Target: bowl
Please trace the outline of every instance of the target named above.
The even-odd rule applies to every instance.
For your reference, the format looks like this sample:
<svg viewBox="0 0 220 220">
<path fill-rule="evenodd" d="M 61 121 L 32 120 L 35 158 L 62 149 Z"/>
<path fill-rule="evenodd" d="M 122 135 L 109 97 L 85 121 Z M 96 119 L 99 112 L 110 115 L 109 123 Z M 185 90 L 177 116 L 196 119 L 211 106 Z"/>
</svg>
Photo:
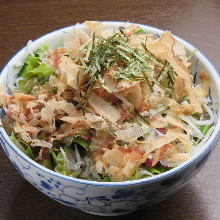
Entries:
<svg viewBox="0 0 220 220">
<path fill-rule="evenodd" d="M 182 187 L 194 176 L 199 172 L 206 162 L 210 154 L 216 145 L 220 127 L 219 111 L 220 89 L 220 79 L 216 70 L 208 59 L 198 50 L 193 59 L 191 70 L 193 72 L 204 70 L 209 76 L 211 80 L 212 100 L 217 116 L 215 123 L 215 128 L 211 136 L 192 158 L 177 167 L 159 175 L 148 178 L 138 180 L 122 182 L 97 182 L 78 179 L 65 176 L 50 170 L 36 163 L 19 150 L 11 141 L 4 128 L 0 127 L 0 140 L 2 147 L 14 166 L 22 176 L 36 188 L 44 194 L 60 203 L 92 214 L 104 216 L 113 216 L 127 214 L 154 204 L 168 197 L 168 196 Z M 49 42 L 49 47 L 54 48 L 62 44 L 63 36 L 74 28 L 85 28 L 83 24 L 76 24 L 76 25 L 57 30 L 28 43 L 28 45 L 16 53 L 9 61 L 1 71 L 0 80 L 0 85 L 6 92 L 10 93 L 10 87 L 13 83 L 18 69 L 18 63 L 23 63 L 28 53 L 42 46 L 45 42 Z M 145 31 L 152 34 L 159 35 L 164 32 L 156 28 L 144 25 L 138 25 Z M 196 48 L 180 38 L 175 36 L 176 39 L 185 46 L 188 52 L 191 52 Z M 132 23 L 114 22 L 104 22 L 107 26 L 116 28 L 123 25 L 129 25 Z"/>
</svg>

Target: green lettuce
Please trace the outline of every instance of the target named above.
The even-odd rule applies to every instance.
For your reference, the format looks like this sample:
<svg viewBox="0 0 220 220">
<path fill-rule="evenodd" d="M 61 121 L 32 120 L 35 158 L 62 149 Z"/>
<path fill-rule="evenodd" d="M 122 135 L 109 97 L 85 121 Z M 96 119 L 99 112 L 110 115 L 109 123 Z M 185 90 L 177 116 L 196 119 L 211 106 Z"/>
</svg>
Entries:
<svg viewBox="0 0 220 220">
<path fill-rule="evenodd" d="M 80 145 L 81 146 L 87 151 L 89 150 L 89 145 L 90 147 L 91 141 L 89 140 L 87 140 L 79 136 L 75 137 L 77 138 L 74 138 L 73 142 L 74 142 Z"/>
<path fill-rule="evenodd" d="M 27 150 L 26 148 L 25 154 L 30 158 L 34 160 L 35 158 L 34 154 L 30 146 L 28 144 Z"/>
<path fill-rule="evenodd" d="M 17 138 L 14 132 L 13 131 L 10 137 L 10 138 L 15 145 L 24 153 L 30 158 L 34 160 L 35 158 L 34 154 L 31 148 L 31 146 L 24 142 L 24 141 Z"/>
<path fill-rule="evenodd" d="M 199 130 L 201 131 L 203 135 L 206 135 L 211 127 L 213 126 L 209 125 L 201 125 L 203 126 L 198 126 Z"/>
<path fill-rule="evenodd" d="M 13 131 L 10 137 L 11 141 L 24 153 L 25 153 L 25 148 L 24 147 L 20 142 L 16 136 L 14 132 Z"/>
<path fill-rule="evenodd" d="M 59 151 L 56 157 L 56 161 L 57 163 L 55 167 L 54 168 L 55 172 L 57 172 L 67 176 L 76 177 L 77 175 L 76 173 L 71 170 L 68 169 L 62 154 L 61 151 Z M 63 149 L 67 155 L 69 154 L 73 154 L 73 150 L 69 147 Z"/>
<path fill-rule="evenodd" d="M 43 84 L 47 81 L 48 81 L 50 75 L 55 73 L 54 72 L 47 64 L 46 64 L 42 62 L 40 56 L 49 49 L 46 45 L 43 49 L 39 49 L 37 50 L 32 54 L 27 57 L 24 64 L 20 70 L 17 76 L 18 78 L 21 77 L 22 79 L 18 81 L 18 89 L 24 92 L 30 93 L 32 89 L 34 86 Z"/>
<path fill-rule="evenodd" d="M 132 177 L 129 178 L 129 180 L 137 180 L 143 178 L 143 175 L 139 174 L 139 172 L 135 172 Z"/>
<path fill-rule="evenodd" d="M 145 168 L 148 169 L 146 170 L 152 173 L 153 174 L 157 175 L 165 172 L 173 168 L 168 167 L 164 167 L 162 164 L 158 163 L 153 167 L 149 167 Z"/>
<path fill-rule="evenodd" d="M 136 34 L 145 33 L 143 29 L 141 28 L 137 30 L 133 33 Z"/>
<path fill-rule="evenodd" d="M 76 177 L 76 176 L 73 171 L 67 170 L 67 168 L 64 162 L 63 164 L 61 163 L 59 163 L 54 169 L 54 171 L 67 176 Z"/>
<path fill-rule="evenodd" d="M 148 177 L 150 176 L 145 174 L 140 174 L 137 170 L 133 175 L 133 176 L 128 179 L 131 180 L 137 180 Z"/>
<path fill-rule="evenodd" d="M 53 170 L 53 165 L 52 167 L 51 159 L 45 159 L 42 164 L 43 166 L 51 170 Z"/>
<path fill-rule="evenodd" d="M 54 165 L 55 166 L 59 164 L 59 161 L 58 161 L 56 152 L 53 150 L 52 150 L 50 154 L 51 154 L 52 161 Z"/>
<path fill-rule="evenodd" d="M 206 135 L 211 127 L 213 126 L 210 125 L 201 125 L 203 126 L 198 126 L 199 129 L 203 135 Z M 202 139 L 195 139 L 197 140 L 193 143 L 196 145 L 200 143 Z"/>
<path fill-rule="evenodd" d="M 104 182 L 111 182 L 111 178 L 107 176 L 106 176 L 101 180 Z"/>
</svg>

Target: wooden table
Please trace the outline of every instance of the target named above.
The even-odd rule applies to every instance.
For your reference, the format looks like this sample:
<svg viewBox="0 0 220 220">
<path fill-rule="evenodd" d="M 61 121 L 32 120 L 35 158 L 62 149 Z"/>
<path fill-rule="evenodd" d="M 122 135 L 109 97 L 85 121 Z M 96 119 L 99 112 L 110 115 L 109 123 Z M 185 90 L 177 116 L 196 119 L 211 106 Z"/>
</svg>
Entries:
<svg viewBox="0 0 220 220">
<path fill-rule="evenodd" d="M 48 32 L 86 20 L 108 20 L 129 21 L 151 25 L 163 29 L 172 30 L 173 33 L 187 40 L 204 52 L 219 70 L 220 68 L 220 0 L 153 0 L 143 1 L 133 0 L 127 1 L 119 0 L 115 1 L 81 0 L 37 0 L 25 0 L 21 1 L 17 0 L 0 0 L 0 67 L 20 48 L 24 46 L 29 39 L 34 39 Z M 220 143 L 219 143 L 207 164 L 199 174 L 184 188 L 159 204 L 139 212 L 130 215 L 131 217 L 150 220 L 155 219 L 166 220 L 220 220 Z M 6 158 L 5 154 L 0 149 L 0 220 L 30 220 L 97 219 L 101 219 L 101 217 L 93 216 L 65 207 L 50 199 L 35 189 L 21 177 Z M 125 216 L 120 218 L 124 219 L 129 217 Z"/>
</svg>

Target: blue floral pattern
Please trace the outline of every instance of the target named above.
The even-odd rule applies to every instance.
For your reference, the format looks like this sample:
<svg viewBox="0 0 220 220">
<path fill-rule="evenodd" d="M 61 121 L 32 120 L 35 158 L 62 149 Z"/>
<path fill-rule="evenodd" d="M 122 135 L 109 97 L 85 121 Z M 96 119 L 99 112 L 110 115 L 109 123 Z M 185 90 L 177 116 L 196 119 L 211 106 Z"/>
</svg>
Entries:
<svg viewBox="0 0 220 220">
<path fill-rule="evenodd" d="M 125 214 L 156 203 L 160 201 L 186 184 L 190 178 L 198 172 L 198 171 L 207 160 L 209 152 L 197 161 L 183 171 L 179 173 L 152 183 L 151 182 L 147 182 L 140 185 L 132 185 L 125 188 L 123 186 L 111 187 L 99 186 L 80 183 L 70 181 L 69 179 L 61 178 L 59 176 L 53 175 L 34 166 L 14 152 L 2 138 L 0 134 L 0 138 L 3 148 L 7 153 L 14 166 L 22 176 L 41 192 L 62 204 L 82 210 L 91 213 L 113 215 Z"/>
<path fill-rule="evenodd" d="M 53 174 L 41 169 L 33 164 L 29 163 L 26 159 L 19 155 L 7 141 L 0 131 L 0 141 L 4 150 L 18 172 L 37 189 L 46 195 L 62 204 L 91 213 L 101 215 L 116 215 L 125 214 L 154 204 L 164 199 L 187 183 L 191 177 L 198 173 L 206 162 L 211 150 L 207 151 L 204 155 L 196 160 L 183 170 L 175 174 L 163 178 L 153 182 L 146 182 L 139 185 L 117 186 L 100 186 L 89 184 L 72 181 Z M 216 140 L 211 144 L 216 145 Z"/>
</svg>

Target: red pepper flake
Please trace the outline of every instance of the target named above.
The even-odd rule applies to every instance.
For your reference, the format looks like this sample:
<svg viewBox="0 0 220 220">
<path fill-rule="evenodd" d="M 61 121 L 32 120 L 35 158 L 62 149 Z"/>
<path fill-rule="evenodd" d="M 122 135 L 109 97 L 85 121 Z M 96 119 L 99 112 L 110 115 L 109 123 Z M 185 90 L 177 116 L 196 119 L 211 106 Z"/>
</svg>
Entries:
<svg viewBox="0 0 220 220">
<path fill-rule="evenodd" d="M 145 162 L 145 165 L 148 167 L 152 167 L 152 164 L 153 160 L 149 158 L 147 158 Z"/>
<path fill-rule="evenodd" d="M 158 131 L 163 134 L 166 134 L 166 132 L 165 128 L 157 128 Z"/>
</svg>

